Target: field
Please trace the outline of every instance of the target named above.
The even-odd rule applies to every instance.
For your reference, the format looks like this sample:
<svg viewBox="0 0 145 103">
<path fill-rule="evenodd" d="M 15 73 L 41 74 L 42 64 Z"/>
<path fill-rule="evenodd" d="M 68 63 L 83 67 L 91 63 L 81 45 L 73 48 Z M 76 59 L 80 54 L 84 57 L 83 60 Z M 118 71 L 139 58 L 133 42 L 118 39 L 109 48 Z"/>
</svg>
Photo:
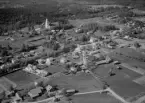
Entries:
<svg viewBox="0 0 145 103">
<path fill-rule="evenodd" d="M 105 94 L 95 93 L 94 94 L 90 94 L 77 96 L 74 96 L 71 98 L 73 103 L 121 103 L 121 102 L 110 96 Z"/>
<path fill-rule="evenodd" d="M 53 74 L 53 73 L 62 72 L 64 70 L 64 66 L 56 64 L 55 66 L 55 64 L 50 66 L 46 68 L 45 69 L 45 70 Z"/>
<path fill-rule="evenodd" d="M 16 87 L 17 85 L 6 78 L 2 77 L 0 79 L 0 90 L 1 88 L 6 91 L 10 91 L 11 87 Z"/>
<path fill-rule="evenodd" d="M 113 64 L 104 64 L 106 65 L 101 65 L 99 66 L 95 69 L 93 71 L 96 75 L 101 76 L 110 86 L 115 92 L 126 99 L 132 97 L 133 97 L 141 93 L 141 92 L 145 92 L 145 91 L 142 90 L 145 88 L 145 87 L 134 82 L 133 80 L 138 78 L 142 76 L 143 75 L 141 75 L 126 68 L 122 68 L 121 70 L 115 69 L 115 65 L 114 67 Z M 115 74 L 114 76 L 109 76 L 109 70 L 112 68 L 114 68 L 113 71 Z"/>
<path fill-rule="evenodd" d="M 121 74 L 118 74 L 110 78 L 107 78 L 106 80 L 108 84 L 109 82 L 110 87 L 118 94 L 126 99 L 132 97 L 133 97 L 140 94 L 140 93 L 145 92 L 144 89 L 145 87 L 142 86 L 134 82 L 127 78 L 129 77 L 125 76 L 123 73 L 119 73 Z"/>
<path fill-rule="evenodd" d="M 35 81 L 37 79 L 39 79 L 39 77 L 35 75 L 27 73 L 27 72 L 20 70 L 22 71 L 18 71 L 14 73 L 6 75 L 5 77 L 17 84 L 17 86 L 21 88 L 22 87 L 23 87 L 28 84 Z"/>
<path fill-rule="evenodd" d="M 122 68 L 122 70 L 117 70 L 115 66 L 112 64 L 106 64 L 98 66 L 95 70 L 94 68 L 93 72 L 97 75 L 102 76 L 102 77 L 107 79 L 108 77 L 109 79 L 109 74 L 108 74 L 110 69 L 113 68 L 114 68 L 114 70 L 117 75 L 121 73 L 121 74 L 125 74 L 123 75 L 125 76 L 132 80 L 141 76 L 141 75 L 126 68 Z"/>
<path fill-rule="evenodd" d="M 145 66 L 144 62 L 143 61 L 143 57 L 144 59 L 145 55 L 141 54 L 141 53 L 134 50 L 135 49 L 125 48 L 120 49 L 122 48 L 118 49 L 113 52 L 109 54 L 111 58 L 115 60 L 119 60 L 119 61 L 127 63 L 133 66 L 138 66 L 136 67 L 144 68 Z M 122 55 L 118 54 L 120 53 L 124 55 Z"/>
<path fill-rule="evenodd" d="M 97 23 L 102 26 L 107 25 L 112 25 L 110 24 L 114 25 L 119 28 L 122 27 L 123 27 L 123 25 L 112 22 L 105 19 L 103 19 L 99 17 L 93 17 L 95 18 L 83 19 L 69 20 L 69 21 L 73 26 L 78 27 L 82 24 L 93 23 Z"/>
<path fill-rule="evenodd" d="M 60 88 L 73 89 L 75 89 L 79 91 L 80 92 L 88 92 L 93 91 L 100 90 L 102 87 L 99 80 L 97 81 L 90 75 L 89 74 L 81 73 L 79 74 L 78 74 L 70 76 L 65 76 L 57 77 L 51 80 L 50 83 L 50 84 L 55 85 L 56 85 Z"/>
</svg>

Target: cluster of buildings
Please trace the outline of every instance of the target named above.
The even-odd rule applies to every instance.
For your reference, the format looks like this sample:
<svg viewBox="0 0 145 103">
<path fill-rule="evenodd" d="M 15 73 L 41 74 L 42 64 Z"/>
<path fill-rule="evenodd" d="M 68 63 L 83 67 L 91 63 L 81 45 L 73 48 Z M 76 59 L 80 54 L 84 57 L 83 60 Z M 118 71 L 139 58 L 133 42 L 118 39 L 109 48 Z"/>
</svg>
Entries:
<svg viewBox="0 0 145 103">
<path fill-rule="evenodd" d="M 13 57 L 5 57 L 9 59 L 10 60 L 5 63 L 3 62 L 0 67 L 0 76 L 2 72 L 3 74 L 4 72 L 7 73 L 5 72 L 9 73 L 9 72 L 17 70 L 18 69 L 14 67 L 19 67 L 19 65 L 23 62 L 28 62 L 29 60 L 27 59 L 33 58 L 39 55 L 38 54 L 38 53 L 34 51 L 29 51 L 31 52 L 24 52 L 20 54 Z M 3 61 L 2 58 L 1 61 Z"/>
<path fill-rule="evenodd" d="M 43 95 L 45 95 L 49 98 L 46 98 L 46 99 L 50 98 L 49 99 L 53 101 L 56 101 L 56 99 L 60 99 L 62 97 L 66 95 L 66 96 L 69 95 L 74 95 L 72 94 L 77 93 L 77 90 L 73 89 L 69 89 L 61 88 L 63 89 L 58 89 L 54 86 L 49 85 L 49 84 L 46 86 L 45 87 L 39 86 L 38 82 L 34 82 L 34 86 L 35 86 L 33 89 L 29 90 L 28 94 L 27 92 L 28 97 L 26 98 L 29 98 L 33 100 L 37 99 L 38 98 Z M 5 100 L 4 102 L 19 103 L 23 102 L 24 99 L 23 96 L 19 95 L 19 93 L 15 91 L 12 91 L 11 94 L 8 95 L 9 99 L 10 98 L 9 100 Z"/>
<path fill-rule="evenodd" d="M 28 65 L 24 70 L 31 73 L 35 74 L 41 77 L 45 77 L 49 74 L 48 73 L 47 71 L 38 69 L 36 66 L 29 64 Z"/>
<path fill-rule="evenodd" d="M 44 94 L 45 91 L 45 95 L 46 93 L 49 98 L 55 97 L 59 97 L 59 98 L 65 95 L 70 95 L 68 94 L 76 93 L 76 90 L 74 89 L 64 89 L 66 88 L 60 89 L 60 90 L 55 87 L 55 86 L 48 85 L 45 87 L 37 86 L 37 87 L 29 91 L 28 94 L 32 99 L 34 99 Z M 36 83 L 35 83 L 36 85 L 38 84 Z"/>
</svg>

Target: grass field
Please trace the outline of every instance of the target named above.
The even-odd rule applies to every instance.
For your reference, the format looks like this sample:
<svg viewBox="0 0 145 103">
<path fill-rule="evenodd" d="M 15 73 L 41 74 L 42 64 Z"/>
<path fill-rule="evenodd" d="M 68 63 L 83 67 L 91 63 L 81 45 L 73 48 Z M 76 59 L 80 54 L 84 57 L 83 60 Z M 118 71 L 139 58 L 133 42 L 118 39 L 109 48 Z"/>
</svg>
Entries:
<svg viewBox="0 0 145 103">
<path fill-rule="evenodd" d="M 121 103 L 121 102 L 110 96 L 105 94 L 95 93 L 94 94 L 90 94 L 77 96 L 73 96 L 72 98 L 72 102 L 75 103 Z"/>
<path fill-rule="evenodd" d="M 2 77 L 0 79 L 0 88 L 3 88 L 3 90 L 8 91 L 9 91 L 11 87 L 14 87 L 12 83 L 6 80 Z"/>
<path fill-rule="evenodd" d="M 136 66 L 142 68 L 144 68 L 145 66 L 144 62 L 143 61 L 139 61 L 139 59 L 143 59 L 145 56 L 145 55 L 141 54 L 143 53 L 138 52 L 133 49 L 127 48 L 123 48 L 121 49 L 122 48 L 118 49 L 113 52 L 109 54 L 112 59 L 122 61 L 120 62 L 124 62 L 130 64 L 132 66 Z M 124 55 L 119 55 L 119 53 L 122 53 Z"/>
<path fill-rule="evenodd" d="M 113 90 L 118 94 L 126 99 L 132 97 L 133 97 L 143 92 L 145 92 L 144 87 L 145 89 L 145 87 L 142 86 L 134 82 L 128 78 L 125 74 L 121 73 L 118 74 L 112 77 L 108 78 L 106 78 L 107 83 L 108 83 Z"/>
<path fill-rule="evenodd" d="M 119 28 L 122 27 L 123 27 L 123 25 L 112 22 L 105 19 L 103 19 L 99 17 L 95 17 L 95 18 L 84 19 L 80 20 L 80 19 L 73 20 L 69 20 L 70 24 L 71 24 L 76 27 L 78 27 L 82 24 L 95 23 L 97 23 L 102 26 L 107 25 L 114 25 Z"/>
<path fill-rule="evenodd" d="M 57 77 L 51 80 L 50 83 L 50 84 L 54 85 L 58 85 L 59 88 L 74 89 L 78 90 L 80 92 L 85 92 L 94 91 L 100 89 L 101 89 L 101 85 L 100 82 L 95 80 L 91 75 L 83 73 L 79 74 L 76 74 L 76 77 L 75 75 L 69 76 L 63 76 Z"/>
<path fill-rule="evenodd" d="M 112 65 L 114 64 L 103 64 L 105 65 L 101 65 L 99 66 L 95 69 L 93 71 L 95 74 L 105 78 L 108 78 L 109 77 L 109 73 L 108 75 L 110 69 L 113 68 L 114 68 L 114 70 L 117 75 L 121 73 L 125 75 L 124 76 L 128 77 L 128 79 L 132 80 L 141 76 L 141 75 L 126 68 L 122 68 L 122 70 L 119 70 L 115 69 L 116 67 Z"/>
<path fill-rule="evenodd" d="M 62 65 L 55 64 L 50 66 L 46 68 L 45 69 L 45 70 L 51 73 L 53 73 L 62 72 L 64 68 Z"/>
<path fill-rule="evenodd" d="M 145 92 L 143 89 L 145 88 L 145 87 L 142 87 L 144 86 L 138 84 L 133 81 L 135 79 L 141 77 L 141 75 L 126 68 L 122 68 L 122 70 L 115 69 L 115 67 L 111 64 L 104 64 L 106 65 L 101 65 L 99 66 L 95 69 L 92 71 L 97 75 L 98 75 L 102 77 L 104 77 L 104 79 L 116 93 L 125 98 L 129 98 L 137 95 L 141 93 L 141 92 Z M 108 75 L 110 68 L 114 68 L 113 71 L 116 74 L 113 76 L 109 76 L 109 73 Z"/>
<path fill-rule="evenodd" d="M 17 84 L 17 86 L 21 88 L 22 87 L 30 83 L 36 81 L 34 80 L 39 79 L 39 77 L 35 75 L 27 73 L 28 72 L 22 71 L 19 71 L 15 72 L 11 74 L 6 75 L 5 77 L 6 77 L 10 80 Z"/>
</svg>

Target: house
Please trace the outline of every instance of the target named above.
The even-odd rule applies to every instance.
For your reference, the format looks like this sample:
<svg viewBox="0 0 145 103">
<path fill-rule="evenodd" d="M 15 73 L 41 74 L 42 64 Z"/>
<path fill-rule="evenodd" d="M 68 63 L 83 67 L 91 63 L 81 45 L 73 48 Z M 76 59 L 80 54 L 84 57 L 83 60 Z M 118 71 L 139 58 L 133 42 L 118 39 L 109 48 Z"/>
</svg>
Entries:
<svg viewBox="0 0 145 103">
<path fill-rule="evenodd" d="M 36 70 L 37 68 L 37 67 L 30 64 L 28 64 L 28 66 L 24 69 L 27 71 L 32 72 Z"/>
<path fill-rule="evenodd" d="M 114 47 L 109 44 L 106 46 L 111 49 L 114 49 L 112 48 Z"/>
<path fill-rule="evenodd" d="M 44 70 L 41 70 L 37 69 L 36 71 L 37 73 L 36 74 L 43 77 L 47 76 L 48 72 Z"/>
<path fill-rule="evenodd" d="M 77 92 L 76 91 L 75 89 L 74 89 L 68 89 L 70 90 L 66 90 L 66 95 L 71 95 Z"/>
<path fill-rule="evenodd" d="M 43 59 L 38 59 L 37 62 L 38 60 L 38 65 L 44 65 L 45 64 L 45 60 Z"/>
<path fill-rule="evenodd" d="M 72 68 L 71 66 L 70 71 L 76 73 L 77 72 L 77 68 L 73 67 Z"/>
<path fill-rule="evenodd" d="M 81 29 L 76 29 L 75 32 L 78 33 L 82 33 L 84 31 Z"/>
<path fill-rule="evenodd" d="M 92 31 L 88 31 L 87 34 L 88 35 L 90 35 L 94 33 L 94 30 L 90 30 Z"/>
<path fill-rule="evenodd" d="M 28 92 L 28 94 L 31 98 L 35 98 L 41 95 L 43 88 L 42 87 L 38 87 L 34 89 L 33 89 Z"/>
<path fill-rule="evenodd" d="M 75 48 L 74 52 L 76 52 L 80 53 L 81 52 L 82 46 L 78 44 L 77 47 L 78 48 Z"/>
<path fill-rule="evenodd" d="M 64 57 L 63 56 L 60 60 L 60 64 L 61 63 L 63 64 L 67 62 L 67 59 Z"/>
<path fill-rule="evenodd" d="M 93 37 L 91 37 L 89 41 L 91 43 L 95 42 L 97 40 Z"/>
<path fill-rule="evenodd" d="M 113 64 L 116 65 L 116 64 L 120 64 L 120 62 L 118 61 L 114 61 Z"/>
<path fill-rule="evenodd" d="M 41 31 L 41 26 L 40 25 L 36 25 L 35 24 L 34 29 L 37 33 L 40 33 Z"/>
<path fill-rule="evenodd" d="M 70 89 L 66 90 L 66 93 L 75 93 L 77 91 L 74 89 Z"/>
<path fill-rule="evenodd" d="M 80 57 L 78 52 L 72 52 L 72 55 L 73 59 L 76 59 Z"/>
<path fill-rule="evenodd" d="M 27 27 L 23 28 L 19 31 L 26 33 L 27 32 L 29 32 L 29 28 Z"/>
<path fill-rule="evenodd" d="M 45 64 L 48 66 L 52 64 L 54 60 L 54 58 L 47 58 Z"/>
<path fill-rule="evenodd" d="M 12 99 L 13 103 L 17 103 L 21 101 L 22 101 L 22 99 L 17 92 L 15 95 L 15 97 L 13 97 L 13 101 Z"/>
<path fill-rule="evenodd" d="M 51 91 L 53 87 L 50 85 L 49 84 L 46 88 L 47 92 L 50 92 Z"/>
<path fill-rule="evenodd" d="M 15 39 L 11 37 L 7 37 L 6 39 L 5 37 L 5 40 L 9 40 L 14 41 Z"/>
<path fill-rule="evenodd" d="M 123 39 L 129 39 L 131 38 L 127 35 L 123 37 L 125 38 Z"/>
</svg>

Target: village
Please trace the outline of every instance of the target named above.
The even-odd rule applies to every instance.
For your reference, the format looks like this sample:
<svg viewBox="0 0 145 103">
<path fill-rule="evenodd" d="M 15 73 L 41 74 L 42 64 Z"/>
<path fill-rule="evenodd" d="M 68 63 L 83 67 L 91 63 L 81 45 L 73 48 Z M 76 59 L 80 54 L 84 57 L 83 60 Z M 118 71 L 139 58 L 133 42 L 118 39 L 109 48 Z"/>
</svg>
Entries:
<svg viewBox="0 0 145 103">
<path fill-rule="evenodd" d="M 145 57 L 144 53 L 145 45 L 145 41 L 131 35 L 125 35 L 127 31 L 131 34 L 145 31 L 145 24 L 138 25 L 138 21 L 130 21 L 123 25 L 116 25 L 113 21 L 120 19 L 121 18 L 117 16 L 113 17 L 106 17 L 106 19 L 98 18 L 93 18 L 82 20 L 68 20 L 67 23 L 57 22 L 50 22 L 46 17 L 43 23 L 39 25 L 35 25 L 31 28 L 27 27 L 21 29 L 17 31 L 13 31 L 4 33 L 3 38 L 0 38 L 0 42 L 7 45 L 0 46 L 1 50 L 0 61 L 0 102 L 3 103 L 80 103 L 79 100 L 83 101 L 87 101 L 87 96 L 95 101 L 91 103 L 96 103 L 96 98 L 102 98 L 103 95 L 106 101 L 105 103 L 143 103 L 144 99 L 143 100 L 145 90 L 144 83 L 144 76 L 145 72 L 144 67 Z M 98 35 L 99 34 L 106 34 L 104 35 Z M 97 102 L 99 103 L 104 103 L 103 102 Z"/>
</svg>

